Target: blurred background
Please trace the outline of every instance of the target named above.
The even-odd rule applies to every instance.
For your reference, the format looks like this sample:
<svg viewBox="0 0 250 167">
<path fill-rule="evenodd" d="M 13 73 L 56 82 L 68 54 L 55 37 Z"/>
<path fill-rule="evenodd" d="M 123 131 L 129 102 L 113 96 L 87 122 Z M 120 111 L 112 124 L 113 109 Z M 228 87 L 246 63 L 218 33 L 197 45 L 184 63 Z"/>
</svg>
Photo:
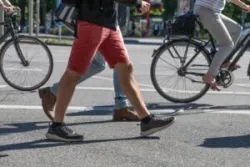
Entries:
<svg viewBox="0 0 250 167">
<path fill-rule="evenodd" d="M 124 36 L 131 37 L 162 37 L 166 34 L 165 30 L 166 26 L 165 21 L 175 16 L 180 15 L 190 10 L 193 6 L 194 0 L 147 0 L 151 5 L 151 9 L 147 14 L 143 15 L 137 15 L 135 8 L 123 8 L 124 11 L 120 13 L 127 17 L 122 20 L 126 26 L 122 31 Z M 16 19 L 19 24 L 20 32 L 39 35 L 40 34 L 48 34 L 55 35 L 72 36 L 72 32 L 71 32 L 65 27 L 60 24 L 56 24 L 53 20 L 53 12 L 54 10 L 60 2 L 60 0 L 10 0 L 13 4 L 20 7 L 21 11 L 20 16 Z M 245 27 L 249 27 L 248 22 L 250 19 L 250 17 L 248 16 L 237 7 L 229 3 L 228 3 L 224 12 L 226 15 L 231 17 Z M 3 20 L 4 19 L 3 12 L 0 13 L 0 19 Z M 5 31 L 1 29 L 1 32 Z"/>
</svg>

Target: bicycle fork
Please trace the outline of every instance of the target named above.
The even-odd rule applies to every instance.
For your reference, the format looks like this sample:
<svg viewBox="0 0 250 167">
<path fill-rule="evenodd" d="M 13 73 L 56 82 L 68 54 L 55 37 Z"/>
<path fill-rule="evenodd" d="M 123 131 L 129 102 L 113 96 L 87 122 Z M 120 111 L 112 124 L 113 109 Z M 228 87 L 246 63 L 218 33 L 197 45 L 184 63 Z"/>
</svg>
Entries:
<svg viewBox="0 0 250 167">
<path fill-rule="evenodd" d="M 16 52 L 17 52 L 18 56 L 20 59 L 22 65 L 26 67 L 30 64 L 29 63 L 25 58 L 21 50 L 20 46 L 18 42 L 18 40 L 16 37 L 14 40 L 14 44 Z"/>
<path fill-rule="evenodd" d="M 10 32 L 13 40 L 15 49 L 20 60 L 22 65 L 26 67 L 30 64 L 29 63 L 25 58 L 20 47 L 19 42 L 19 36 L 15 30 L 13 23 L 11 21 L 11 28 Z"/>
<path fill-rule="evenodd" d="M 247 77 L 248 75 L 250 80 L 250 63 L 249 62 L 247 73 Z"/>
</svg>

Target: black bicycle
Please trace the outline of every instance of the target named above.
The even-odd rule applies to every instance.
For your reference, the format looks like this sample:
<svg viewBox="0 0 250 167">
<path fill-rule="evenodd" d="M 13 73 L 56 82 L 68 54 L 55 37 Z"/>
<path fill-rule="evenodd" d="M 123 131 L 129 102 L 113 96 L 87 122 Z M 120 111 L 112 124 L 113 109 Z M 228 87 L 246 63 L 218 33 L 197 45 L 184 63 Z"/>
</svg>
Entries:
<svg viewBox="0 0 250 167">
<path fill-rule="evenodd" d="M 12 87 L 18 90 L 25 91 L 31 91 L 39 88 L 45 84 L 49 79 L 52 73 L 53 69 L 53 60 L 52 55 L 48 47 L 40 40 L 34 37 L 22 35 L 18 35 L 18 29 L 15 23 L 17 13 L 15 13 L 6 16 L 6 21 L 0 23 L 0 25 L 8 27 L 6 32 L 0 38 L 0 43 L 5 42 L 0 51 L 0 72 L 5 82 Z M 10 39 L 7 38 L 10 36 Z"/>
<path fill-rule="evenodd" d="M 209 86 L 202 81 L 202 77 L 207 71 L 216 52 L 216 47 L 215 42 L 211 34 L 207 32 L 209 37 L 208 41 L 197 39 L 194 36 L 195 27 L 199 26 L 202 30 L 202 25 L 194 14 L 188 13 L 176 19 L 168 21 L 168 27 L 169 33 L 162 46 L 153 52 L 153 58 L 151 66 L 151 80 L 157 92 L 163 97 L 171 102 L 180 103 L 185 103 L 192 102 L 202 97 L 209 90 Z M 227 88 L 232 85 L 234 78 L 233 71 L 236 70 L 236 64 L 243 55 L 249 46 L 250 42 L 250 32 L 241 40 L 233 50 L 225 62 L 232 61 L 228 68 L 221 68 L 220 71 L 216 77 L 216 81 L 218 85 L 224 88 Z M 248 75 L 250 75 L 250 66 L 249 64 Z M 178 35 L 181 34 L 181 36 L 177 36 L 175 30 Z"/>
</svg>

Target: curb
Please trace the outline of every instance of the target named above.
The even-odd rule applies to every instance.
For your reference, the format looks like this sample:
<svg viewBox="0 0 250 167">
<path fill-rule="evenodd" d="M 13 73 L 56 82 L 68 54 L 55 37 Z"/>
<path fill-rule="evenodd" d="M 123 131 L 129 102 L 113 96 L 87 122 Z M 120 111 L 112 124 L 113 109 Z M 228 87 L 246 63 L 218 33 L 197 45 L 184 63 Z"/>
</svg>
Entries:
<svg viewBox="0 0 250 167">
<path fill-rule="evenodd" d="M 124 43 L 127 44 L 131 44 L 146 45 L 162 45 L 163 43 L 164 42 L 152 41 L 148 41 L 138 40 L 128 39 L 124 39 Z"/>
</svg>

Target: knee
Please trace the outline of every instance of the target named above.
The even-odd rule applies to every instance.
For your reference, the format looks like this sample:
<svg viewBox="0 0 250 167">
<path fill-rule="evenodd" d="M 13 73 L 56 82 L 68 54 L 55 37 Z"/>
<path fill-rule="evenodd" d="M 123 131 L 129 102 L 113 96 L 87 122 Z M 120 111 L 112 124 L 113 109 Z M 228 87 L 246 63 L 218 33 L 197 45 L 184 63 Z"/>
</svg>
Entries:
<svg viewBox="0 0 250 167">
<path fill-rule="evenodd" d="M 68 69 L 67 69 L 64 74 L 64 78 L 68 79 L 67 80 L 67 81 L 72 82 L 77 82 L 81 77 L 81 73 Z"/>
<path fill-rule="evenodd" d="M 132 64 L 130 63 L 128 64 L 117 64 L 115 67 L 117 73 L 119 77 L 121 84 L 123 83 L 126 84 L 132 77 L 134 69 Z"/>
<path fill-rule="evenodd" d="M 98 71 L 100 72 L 104 71 L 106 67 L 106 63 L 105 62 L 103 63 L 98 65 Z"/>
<path fill-rule="evenodd" d="M 127 64 L 124 69 L 124 73 L 125 71 L 127 75 L 132 75 L 133 71 L 134 73 L 134 68 L 132 64 L 130 63 L 131 64 Z"/>
<path fill-rule="evenodd" d="M 106 66 L 105 60 L 104 62 L 99 62 L 95 60 L 93 60 L 91 66 L 92 69 L 95 69 L 96 72 L 99 73 L 105 70 Z"/>
<path fill-rule="evenodd" d="M 237 24 L 236 31 L 237 37 L 239 37 L 243 29 L 243 27 L 241 25 Z"/>
<path fill-rule="evenodd" d="M 229 50 L 233 48 L 234 47 L 234 43 L 233 39 L 229 38 L 231 39 L 221 42 L 220 45 L 221 47 L 229 49 Z"/>
<path fill-rule="evenodd" d="M 232 49 L 233 47 L 234 49 L 235 43 L 232 39 L 228 44 L 228 48 Z"/>
<path fill-rule="evenodd" d="M 134 70 L 134 68 L 132 64 L 131 63 L 127 65 L 127 69 L 129 74 L 132 74 Z"/>
</svg>

